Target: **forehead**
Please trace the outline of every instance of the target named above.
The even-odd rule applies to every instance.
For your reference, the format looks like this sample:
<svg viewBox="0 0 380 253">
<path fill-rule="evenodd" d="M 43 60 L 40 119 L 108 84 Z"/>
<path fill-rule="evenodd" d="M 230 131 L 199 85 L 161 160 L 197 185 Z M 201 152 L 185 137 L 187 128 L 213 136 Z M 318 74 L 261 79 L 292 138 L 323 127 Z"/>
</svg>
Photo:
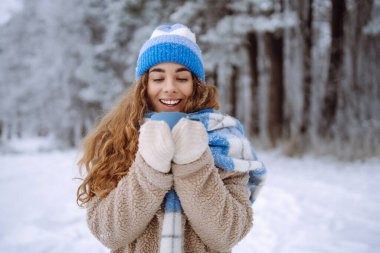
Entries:
<svg viewBox="0 0 380 253">
<path fill-rule="evenodd" d="M 183 65 L 171 62 L 163 62 L 165 63 L 161 63 L 154 66 L 149 69 L 149 72 L 181 72 L 185 71 L 190 72 L 190 70 L 186 67 Z"/>
</svg>

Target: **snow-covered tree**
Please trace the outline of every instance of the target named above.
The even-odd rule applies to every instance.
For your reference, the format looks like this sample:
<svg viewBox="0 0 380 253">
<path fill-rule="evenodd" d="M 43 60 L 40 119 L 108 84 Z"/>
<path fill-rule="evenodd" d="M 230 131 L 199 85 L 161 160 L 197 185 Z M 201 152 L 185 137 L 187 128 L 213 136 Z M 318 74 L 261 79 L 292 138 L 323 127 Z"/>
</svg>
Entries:
<svg viewBox="0 0 380 253">
<path fill-rule="evenodd" d="M 353 1 L 319 0 L 298 1 L 284 0 L 225 0 L 221 1 L 209 0 L 178 1 L 96 0 L 31 0 L 24 2 L 23 11 L 15 14 L 10 21 L 0 27 L 0 131 L 2 144 L 11 139 L 37 135 L 54 137 L 60 145 L 71 146 L 79 144 L 81 139 L 101 116 L 135 80 L 136 59 L 143 42 L 147 40 L 155 27 L 160 24 L 185 23 L 197 34 L 197 41 L 203 52 L 207 82 L 217 86 L 223 110 L 239 118 L 243 123 L 248 134 L 255 139 L 255 144 L 270 147 L 281 145 L 286 153 L 293 155 L 312 149 L 322 153 L 334 153 L 350 157 L 362 157 L 378 154 L 380 149 L 380 105 L 379 40 L 380 0 Z"/>
</svg>

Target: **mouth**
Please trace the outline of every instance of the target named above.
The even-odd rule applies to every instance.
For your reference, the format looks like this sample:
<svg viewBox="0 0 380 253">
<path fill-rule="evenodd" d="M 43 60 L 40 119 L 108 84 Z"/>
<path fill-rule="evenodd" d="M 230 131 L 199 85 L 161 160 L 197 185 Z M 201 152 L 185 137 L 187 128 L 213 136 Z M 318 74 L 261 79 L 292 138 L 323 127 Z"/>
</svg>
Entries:
<svg viewBox="0 0 380 253">
<path fill-rule="evenodd" d="M 160 103 L 161 103 L 167 106 L 173 107 L 179 104 L 182 100 L 183 99 L 159 99 Z"/>
</svg>

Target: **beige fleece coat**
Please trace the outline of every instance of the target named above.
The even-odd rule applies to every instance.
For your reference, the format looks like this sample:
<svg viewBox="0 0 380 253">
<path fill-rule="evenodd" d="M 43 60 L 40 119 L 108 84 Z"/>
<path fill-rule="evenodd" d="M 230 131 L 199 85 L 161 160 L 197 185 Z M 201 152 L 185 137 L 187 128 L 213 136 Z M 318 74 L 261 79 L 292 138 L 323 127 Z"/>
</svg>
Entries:
<svg viewBox="0 0 380 253">
<path fill-rule="evenodd" d="M 128 175 L 120 180 L 117 187 L 105 198 L 101 199 L 95 197 L 89 203 L 87 209 L 87 216 L 88 226 L 97 239 L 110 249 L 112 253 L 151 253 L 158 252 L 164 212 L 163 204 L 165 195 L 170 189 L 174 188 L 180 199 L 183 210 L 182 221 L 184 240 L 184 252 L 200 253 L 205 252 L 231 252 L 232 247 L 238 243 L 248 232 L 252 225 L 252 210 L 249 198 L 250 193 L 247 187 L 249 177 L 248 173 L 236 172 L 227 172 L 215 167 L 213 158 L 208 148 L 201 158 L 189 164 L 183 165 L 172 164 L 172 173 L 163 174 L 150 167 L 138 153 Z"/>
</svg>

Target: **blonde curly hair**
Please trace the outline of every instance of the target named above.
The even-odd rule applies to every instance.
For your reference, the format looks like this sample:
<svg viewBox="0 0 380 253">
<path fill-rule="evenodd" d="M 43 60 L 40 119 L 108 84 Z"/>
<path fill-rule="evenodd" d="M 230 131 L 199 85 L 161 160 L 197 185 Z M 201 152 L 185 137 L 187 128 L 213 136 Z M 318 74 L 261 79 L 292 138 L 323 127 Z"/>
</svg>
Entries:
<svg viewBox="0 0 380 253">
<path fill-rule="evenodd" d="M 86 175 L 77 190 L 77 202 L 79 206 L 83 207 L 95 196 L 102 198 L 106 197 L 117 185 L 121 178 L 127 175 L 130 167 L 134 161 L 138 146 L 138 142 L 139 128 L 143 122 L 144 114 L 151 110 L 151 106 L 147 95 L 148 73 L 146 73 L 132 85 L 113 108 L 104 116 L 92 132 L 85 137 L 83 143 L 83 157 L 77 162 L 82 175 L 84 166 L 86 171 Z M 184 110 L 185 113 L 195 112 L 204 109 L 219 109 L 220 107 L 217 97 L 216 87 L 203 82 L 193 74 L 193 93 Z"/>
</svg>

